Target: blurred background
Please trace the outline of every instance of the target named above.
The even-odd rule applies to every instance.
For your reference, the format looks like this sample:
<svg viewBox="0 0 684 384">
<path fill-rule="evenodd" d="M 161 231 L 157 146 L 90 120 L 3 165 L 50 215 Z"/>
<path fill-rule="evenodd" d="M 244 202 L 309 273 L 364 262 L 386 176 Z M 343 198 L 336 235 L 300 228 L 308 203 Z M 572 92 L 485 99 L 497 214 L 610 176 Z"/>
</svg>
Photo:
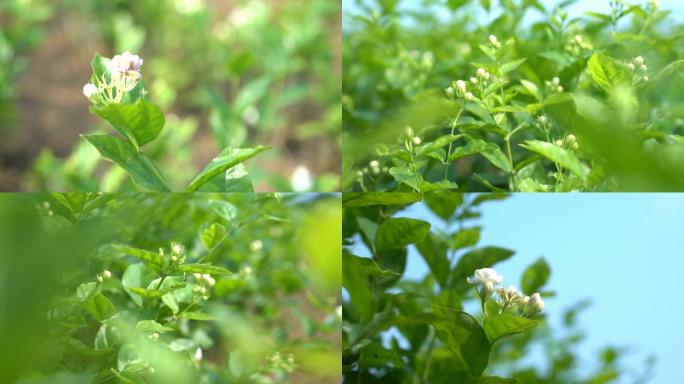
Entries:
<svg viewBox="0 0 684 384">
<path fill-rule="evenodd" d="M 545 301 L 546 326 L 534 331 L 527 345 L 522 337 L 519 344 L 500 344 L 489 371 L 493 374 L 520 377 L 523 383 L 536 382 L 530 377 L 546 377 L 549 383 L 674 383 L 680 381 L 681 371 L 678 351 L 683 339 L 679 330 L 684 318 L 684 312 L 678 307 L 680 272 L 684 267 L 681 255 L 681 218 L 684 214 L 684 195 L 651 193 L 629 194 L 522 194 L 500 201 L 489 202 L 481 206 L 481 216 L 473 220 L 469 226 L 481 227 L 480 246 L 499 246 L 515 251 L 513 257 L 493 267 L 504 277 L 505 284 L 515 285 L 527 266 L 543 256 L 551 267 L 551 277 L 547 288 L 556 294 Z M 444 223 L 422 202 L 396 213 L 393 217 L 407 217 L 430 221 L 433 231 L 446 231 Z M 430 271 L 416 247 L 410 245 L 404 280 L 422 281 Z M 473 299 L 465 309 L 471 313 L 480 313 L 479 304 Z M 363 246 L 357 246 L 353 253 L 362 256 L 371 255 Z M 389 331 L 386 338 L 396 337 L 400 333 Z"/>
<path fill-rule="evenodd" d="M 82 95 L 82 88 L 91 75 L 90 62 L 95 52 L 107 57 L 126 51 L 139 54 L 145 61 L 142 71 L 152 101 L 164 108 L 167 123 L 161 137 L 150 146 L 147 153 L 164 169 L 173 169 L 175 173 L 166 175 L 175 189 L 193 176 L 224 148 L 270 145 L 274 148 L 246 164 L 257 190 L 297 190 L 330 191 L 338 189 L 340 162 L 339 137 L 341 114 L 339 105 L 341 73 L 341 2 L 334 0 L 2 0 L 0 4 L 0 191 L 38 190 L 124 191 L 134 189 L 123 171 L 104 161 L 77 135 L 97 129 L 106 129 L 103 122 L 88 112 L 89 101 Z"/>
</svg>

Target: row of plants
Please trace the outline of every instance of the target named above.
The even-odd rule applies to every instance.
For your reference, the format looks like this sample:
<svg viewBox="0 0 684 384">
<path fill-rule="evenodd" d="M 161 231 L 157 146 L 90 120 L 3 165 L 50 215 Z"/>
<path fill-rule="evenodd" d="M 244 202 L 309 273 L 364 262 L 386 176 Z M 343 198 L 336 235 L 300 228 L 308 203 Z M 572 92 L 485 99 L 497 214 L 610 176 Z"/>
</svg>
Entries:
<svg viewBox="0 0 684 384">
<path fill-rule="evenodd" d="M 428 192 L 434 190 L 547 192 L 632 190 L 637 191 L 668 191 L 684 189 L 682 162 L 684 154 L 684 121 L 680 104 L 683 99 L 684 63 L 681 41 L 684 30 L 681 24 L 668 20 L 669 11 L 660 9 L 654 1 L 631 5 L 619 0 L 611 1 L 609 13 L 589 12 L 575 16 L 565 9 L 577 1 L 565 1 L 550 8 L 537 1 L 432 1 L 417 9 L 401 1 L 358 1 L 354 13 L 345 13 L 343 101 L 344 131 L 344 191 L 405 191 Z"/>
</svg>

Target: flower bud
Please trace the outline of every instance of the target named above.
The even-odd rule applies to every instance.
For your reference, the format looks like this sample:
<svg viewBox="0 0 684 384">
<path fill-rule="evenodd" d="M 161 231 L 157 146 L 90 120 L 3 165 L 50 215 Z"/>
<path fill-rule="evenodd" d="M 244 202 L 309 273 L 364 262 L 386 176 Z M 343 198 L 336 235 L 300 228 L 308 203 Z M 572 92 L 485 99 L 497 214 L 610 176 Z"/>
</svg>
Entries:
<svg viewBox="0 0 684 384">
<path fill-rule="evenodd" d="M 557 92 L 563 92 L 564 88 L 563 87 L 559 85 L 557 88 Z"/>
<path fill-rule="evenodd" d="M 454 88 L 450 86 L 445 89 L 445 91 L 448 97 L 451 98 L 453 97 L 455 92 L 454 93 Z"/>
<path fill-rule="evenodd" d="M 412 138 L 414 134 L 414 133 L 411 127 L 410 126 L 406 126 L 404 130 L 405 135 L 410 138 Z"/>
<path fill-rule="evenodd" d="M 643 76 L 643 81 L 648 81 L 649 79 L 649 77 L 647 76 Z"/>
<path fill-rule="evenodd" d="M 547 120 L 546 116 L 542 115 L 540 115 L 537 119 L 539 123 L 543 125 L 546 124 Z"/>
<path fill-rule="evenodd" d="M 357 171 L 357 178 L 362 178 L 363 176 L 363 172 L 361 171 Z"/>
<path fill-rule="evenodd" d="M 498 42 L 498 40 L 496 36 L 494 35 L 489 35 L 489 37 L 488 38 L 491 44 L 496 45 Z"/>
<path fill-rule="evenodd" d="M 554 77 L 552 80 L 552 84 L 556 86 L 560 84 L 560 79 L 558 77 Z"/>
<path fill-rule="evenodd" d="M 579 44 L 581 44 L 583 41 L 583 39 L 581 35 L 578 34 L 574 36 L 575 41 Z"/>
<path fill-rule="evenodd" d="M 554 144 L 558 146 L 563 146 L 563 141 L 559 139 L 555 141 Z"/>
<path fill-rule="evenodd" d="M 475 85 L 479 82 L 478 81 L 477 78 L 473 77 L 471 77 L 470 80 L 471 83 Z"/>
<path fill-rule="evenodd" d="M 486 77 L 487 71 L 483 68 L 478 68 L 476 72 L 476 76 L 479 78 L 484 79 Z"/>
<path fill-rule="evenodd" d="M 414 137 L 413 140 L 412 139 L 414 145 L 420 145 L 422 141 L 421 140 L 419 137 Z"/>
<path fill-rule="evenodd" d="M 473 100 L 474 97 L 472 93 L 470 92 L 466 92 L 464 96 L 465 100 L 469 101 Z"/>
<path fill-rule="evenodd" d="M 194 278 L 197 279 L 199 279 L 203 276 L 199 273 L 193 273 Z"/>
<path fill-rule="evenodd" d="M 97 281 L 101 283 L 102 281 L 103 283 L 103 277 L 101 276 L 97 276 Z"/>
<path fill-rule="evenodd" d="M 636 65 L 640 66 L 644 64 L 644 60 L 642 56 L 637 56 L 633 61 L 635 65 Z"/>
<path fill-rule="evenodd" d="M 94 85 L 90 83 L 87 83 L 83 88 L 83 93 L 85 97 L 90 98 L 94 96 L 98 93 L 98 88 Z"/>
<path fill-rule="evenodd" d="M 571 145 L 577 142 L 576 139 L 575 135 L 571 134 L 567 135 L 565 140 L 566 142 L 567 143 Z"/>
<path fill-rule="evenodd" d="M 112 273 L 108 270 L 104 270 L 102 274 L 103 278 L 106 279 L 110 279 L 112 277 Z"/>
<path fill-rule="evenodd" d="M 534 312 L 532 313 L 537 313 L 542 311 L 544 308 L 544 303 L 539 293 L 535 293 L 530 296 L 530 298 L 529 302 L 530 310 Z"/>
<path fill-rule="evenodd" d="M 369 162 L 370 167 L 373 168 L 378 168 L 379 166 L 379 162 L 377 160 L 373 160 Z"/>
<path fill-rule="evenodd" d="M 641 65 L 640 69 L 643 71 L 647 71 L 648 70 L 648 66 L 644 64 L 645 65 Z"/>
</svg>

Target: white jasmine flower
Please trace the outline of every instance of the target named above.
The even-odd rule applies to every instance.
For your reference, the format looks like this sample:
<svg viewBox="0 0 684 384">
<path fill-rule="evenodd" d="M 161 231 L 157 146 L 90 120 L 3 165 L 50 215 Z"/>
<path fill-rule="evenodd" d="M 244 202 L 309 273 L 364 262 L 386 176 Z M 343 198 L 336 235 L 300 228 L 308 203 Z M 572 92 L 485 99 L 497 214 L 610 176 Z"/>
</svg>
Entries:
<svg viewBox="0 0 684 384">
<path fill-rule="evenodd" d="M 113 73 L 128 74 L 132 74 L 139 77 L 140 75 L 140 70 L 142 66 L 144 61 L 137 55 L 132 54 L 128 51 L 113 57 L 110 63 L 110 71 Z"/>
<path fill-rule="evenodd" d="M 530 296 L 529 303 L 530 309 L 536 313 L 541 312 L 544 308 L 544 303 L 539 293 L 535 293 Z"/>
<path fill-rule="evenodd" d="M 202 349 L 199 347 L 198 347 L 193 357 L 194 360 L 198 362 L 202 360 L 203 356 Z"/>
<path fill-rule="evenodd" d="M 465 100 L 469 101 L 473 100 L 474 96 L 471 92 L 466 92 L 464 96 Z"/>
<path fill-rule="evenodd" d="M 490 268 L 483 268 L 481 269 L 476 269 L 473 276 L 467 277 L 467 282 L 470 284 L 484 284 L 488 282 L 496 285 L 500 284 L 503 280 L 503 276 L 499 275 L 494 269 Z"/>
<path fill-rule="evenodd" d="M 311 173 L 307 167 L 303 165 L 298 165 L 293 172 L 290 178 L 291 188 L 296 192 L 302 192 L 307 191 L 311 189 L 313 185 L 313 179 Z"/>
<path fill-rule="evenodd" d="M 461 93 L 467 92 L 466 91 L 466 83 L 462 80 L 457 80 L 456 83 L 456 89 Z"/>
<path fill-rule="evenodd" d="M 88 98 L 90 98 L 94 96 L 99 92 L 97 87 L 93 84 L 89 83 L 83 87 L 83 94 Z"/>
</svg>

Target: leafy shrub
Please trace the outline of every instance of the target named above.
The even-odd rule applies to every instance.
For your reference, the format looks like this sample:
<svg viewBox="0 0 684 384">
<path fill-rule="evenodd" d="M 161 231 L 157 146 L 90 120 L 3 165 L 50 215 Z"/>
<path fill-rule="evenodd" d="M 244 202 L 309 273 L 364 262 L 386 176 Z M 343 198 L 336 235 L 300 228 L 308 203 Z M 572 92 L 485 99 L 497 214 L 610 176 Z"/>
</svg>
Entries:
<svg viewBox="0 0 684 384">
<path fill-rule="evenodd" d="M 26 383 L 158 383 L 181 382 L 214 383 L 280 383 L 299 379 L 319 381 L 339 377 L 339 263 L 329 256 L 336 251 L 340 237 L 340 204 L 334 196 L 287 196 L 244 194 L 224 195 L 206 194 L 56 194 L 52 195 L 6 195 L 0 199 L 0 241 L 7 252 L 0 260 L 4 274 L 0 299 L 4 308 L 12 308 L 0 318 L 1 356 L 0 381 Z"/>
<path fill-rule="evenodd" d="M 612 1 L 610 14 L 591 12 L 574 18 L 563 9 L 573 0 L 547 10 L 539 1 L 482 1 L 480 10 L 472 1 L 425 1 L 426 7 L 414 10 L 401 1 L 358 1 L 357 14 L 346 14 L 349 20 L 345 25 L 343 99 L 344 127 L 344 189 L 349 190 L 426 192 L 443 189 L 467 191 L 557 191 L 682 190 L 683 122 L 679 104 L 683 99 L 684 62 L 682 58 L 682 25 L 667 22 L 668 11 L 660 10 L 654 1 L 643 5 L 627 5 L 620 0 Z"/>
</svg>

